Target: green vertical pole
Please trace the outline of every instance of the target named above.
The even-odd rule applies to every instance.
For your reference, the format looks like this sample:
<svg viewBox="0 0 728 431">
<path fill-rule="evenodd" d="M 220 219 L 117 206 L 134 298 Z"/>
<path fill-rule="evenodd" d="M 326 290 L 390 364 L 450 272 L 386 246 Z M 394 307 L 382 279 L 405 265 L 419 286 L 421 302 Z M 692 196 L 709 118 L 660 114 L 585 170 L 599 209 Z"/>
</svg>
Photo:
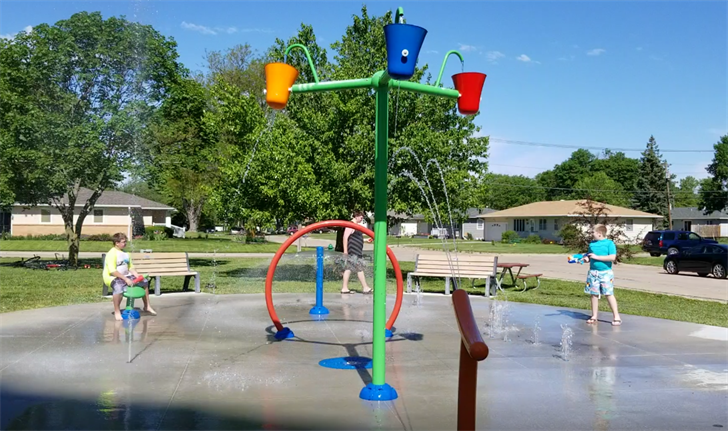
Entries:
<svg viewBox="0 0 728 431">
<path fill-rule="evenodd" d="M 388 154 L 388 111 L 389 75 L 381 71 L 374 75 L 372 82 L 376 95 L 375 134 L 375 185 L 374 220 L 374 282 L 372 370 L 372 383 L 362 390 L 360 397 L 369 400 L 391 400 L 397 398 L 397 393 L 393 388 L 385 383 L 386 351 L 385 341 L 386 307 L 386 261 L 387 208 Z"/>
</svg>

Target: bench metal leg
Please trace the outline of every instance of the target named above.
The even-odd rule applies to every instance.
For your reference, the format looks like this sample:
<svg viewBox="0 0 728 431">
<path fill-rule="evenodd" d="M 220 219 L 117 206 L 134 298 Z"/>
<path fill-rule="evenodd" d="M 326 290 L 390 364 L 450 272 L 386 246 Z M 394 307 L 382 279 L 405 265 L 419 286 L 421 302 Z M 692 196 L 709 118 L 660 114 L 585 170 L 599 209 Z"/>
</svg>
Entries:
<svg viewBox="0 0 728 431">
<path fill-rule="evenodd" d="M 445 294 L 448 295 L 450 294 L 450 289 L 451 279 L 450 277 L 446 277 L 445 280 Z"/>
<path fill-rule="evenodd" d="M 155 296 L 160 296 L 161 294 L 161 278 L 160 276 L 156 276 L 155 279 Z"/>
<path fill-rule="evenodd" d="M 196 293 L 200 293 L 200 275 L 199 273 L 195 275 L 195 291 Z"/>
<path fill-rule="evenodd" d="M 183 291 L 188 291 L 189 285 L 190 280 L 192 276 L 185 276 L 185 278 L 183 286 Z"/>
<path fill-rule="evenodd" d="M 109 289 L 107 285 L 105 284 L 103 284 L 102 287 L 102 296 L 107 296 L 108 294 L 108 289 Z"/>
</svg>

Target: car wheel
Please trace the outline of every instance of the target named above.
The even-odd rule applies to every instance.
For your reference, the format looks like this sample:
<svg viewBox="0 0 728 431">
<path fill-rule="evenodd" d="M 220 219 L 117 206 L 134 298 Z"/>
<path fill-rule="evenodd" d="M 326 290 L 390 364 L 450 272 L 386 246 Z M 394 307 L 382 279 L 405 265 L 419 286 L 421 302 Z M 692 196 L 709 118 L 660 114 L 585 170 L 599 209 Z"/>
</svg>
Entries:
<svg viewBox="0 0 728 431">
<path fill-rule="evenodd" d="M 713 275 L 717 278 L 721 279 L 726 278 L 727 274 L 726 269 L 722 264 L 715 264 L 713 268 Z"/>
<path fill-rule="evenodd" d="M 667 250 L 667 254 L 670 255 L 676 254 L 680 251 L 678 249 L 673 247 L 674 248 L 670 248 Z"/>
<path fill-rule="evenodd" d="M 650 256 L 654 257 L 658 257 L 662 254 L 658 253 L 650 253 Z"/>
<path fill-rule="evenodd" d="M 665 268 L 668 273 L 671 274 L 678 274 L 679 272 L 676 262 L 672 260 L 670 260 L 665 264 Z"/>
<path fill-rule="evenodd" d="M 698 276 L 702 277 L 706 277 L 710 274 L 708 273 L 698 273 Z"/>
</svg>

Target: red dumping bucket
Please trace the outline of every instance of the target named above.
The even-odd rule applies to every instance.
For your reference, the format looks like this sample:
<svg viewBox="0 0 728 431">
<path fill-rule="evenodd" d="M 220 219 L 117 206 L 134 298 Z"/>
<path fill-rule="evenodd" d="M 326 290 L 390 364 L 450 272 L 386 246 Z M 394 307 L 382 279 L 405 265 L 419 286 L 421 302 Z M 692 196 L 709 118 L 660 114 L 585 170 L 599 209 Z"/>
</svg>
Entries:
<svg viewBox="0 0 728 431">
<path fill-rule="evenodd" d="M 486 74 L 475 72 L 464 72 L 452 76 L 455 88 L 460 94 L 458 101 L 458 109 L 461 114 L 466 115 L 474 115 L 478 113 L 483 86 L 486 78 Z"/>
</svg>

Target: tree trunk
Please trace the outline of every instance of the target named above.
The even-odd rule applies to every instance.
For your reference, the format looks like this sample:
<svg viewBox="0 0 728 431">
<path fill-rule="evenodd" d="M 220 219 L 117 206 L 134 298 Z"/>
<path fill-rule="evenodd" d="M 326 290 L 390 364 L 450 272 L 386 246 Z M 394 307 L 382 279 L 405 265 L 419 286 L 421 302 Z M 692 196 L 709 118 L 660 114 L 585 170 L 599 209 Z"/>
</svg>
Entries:
<svg viewBox="0 0 728 431">
<path fill-rule="evenodd" d="M 201 214 L 202 206 L 202 202 L 187 202 L 184 209 L 186 213 L 189 225 L 189 232 L 197 232 Z"/>
<path fill-rule="evenodd" d="M 67 214 L 63 215 L 65 230 L 67 238 L 68 248 L 68 255 L 69 265 L 74 267 L 78 266 L 78 258 L 80 247 L 80 238 L 78 234 L 74 231 L 73 220 L 73 214 L 71 213 L 69 218 Z"/>
</svg>

